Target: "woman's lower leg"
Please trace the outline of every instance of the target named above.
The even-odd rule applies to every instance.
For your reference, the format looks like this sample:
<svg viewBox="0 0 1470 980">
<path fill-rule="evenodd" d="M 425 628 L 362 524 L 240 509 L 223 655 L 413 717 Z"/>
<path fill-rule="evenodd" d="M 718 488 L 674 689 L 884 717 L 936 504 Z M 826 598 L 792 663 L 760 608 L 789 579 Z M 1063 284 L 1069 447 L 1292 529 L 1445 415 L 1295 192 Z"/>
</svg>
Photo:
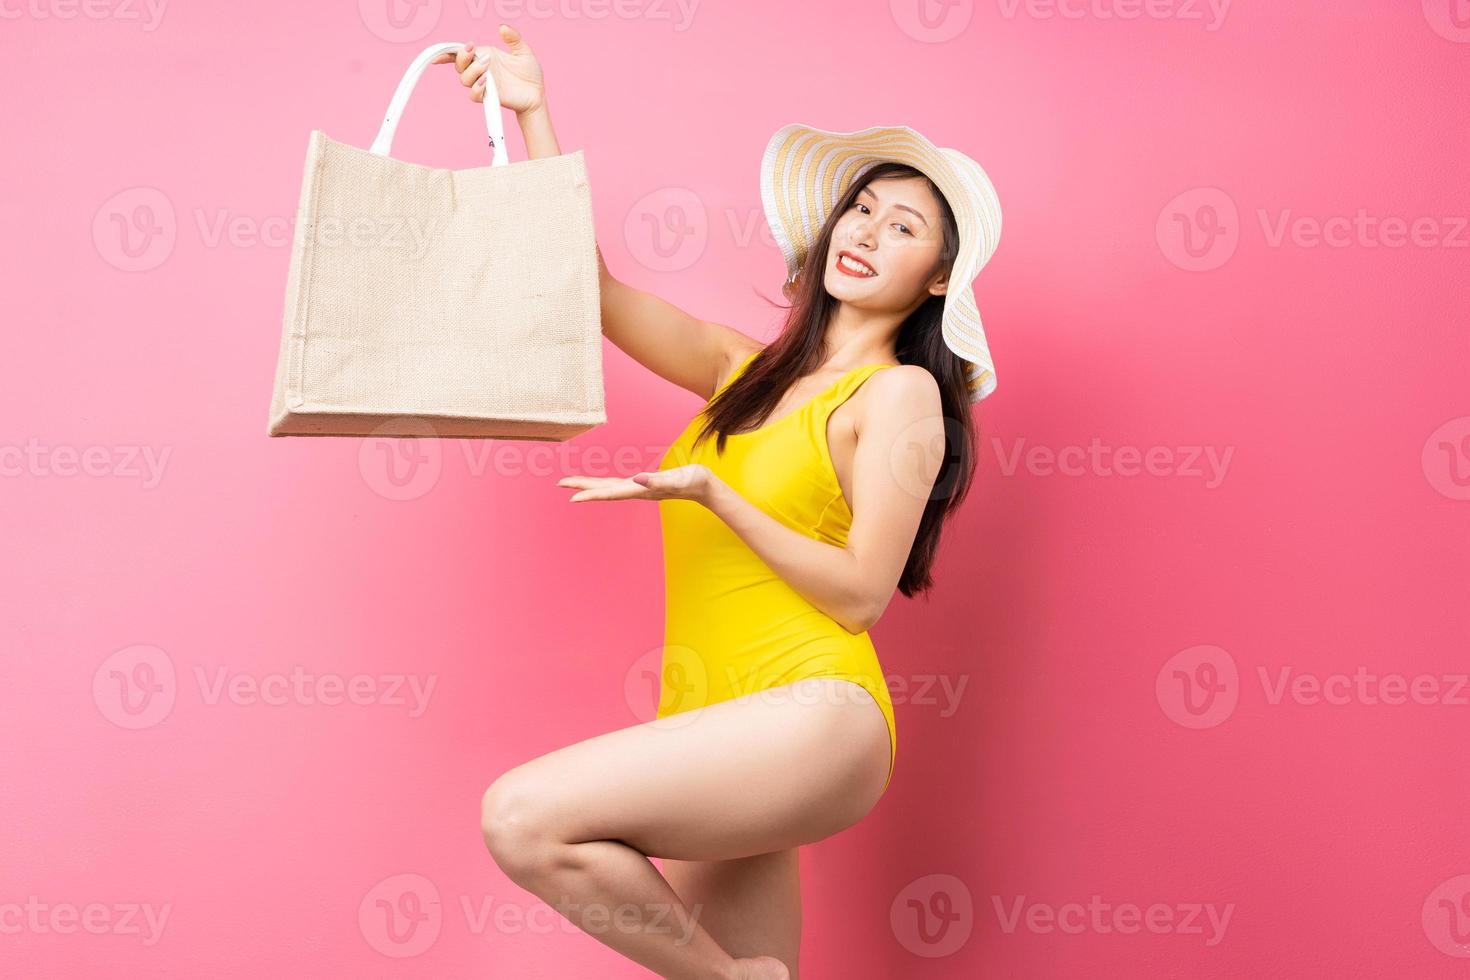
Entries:
<svg viewBox="0 0 1470 980">
<path fill-rule="evenodd" d="M 826 838 L 858 821 L 878 799 L 889 762 L 889 731 L 872 701 L 839 696 L 854 686 L 846 680 L 815 679 L 694 709 L 681 716 L 605 733 L 531 760 L 496 779 L 482 800 L 482 827 L 489 850 L 506 875 L 608 946 L 666 978 L 788 980 L 786 967 L 768 955 L 732 957 L 698 921 L 698 906 L 687 907 L 649 858 L 721 862 L 784 850 Z M 821 696 L 793 697 L 800 685 Z"/>
<path fill-rule="evenodd" d="M 649 859 L 633 848 L 618 841 L 561 842 L 536 839 L 536 834 L 516 827 L 514 817 L 496 818 L 492 807 L 485 822 L 486 843 L 497 862 L 512 880 L 539 898 L 578 927 L 611 948 L 669 980 L 724 980 L 737 976 L 735 961 L 698 922 L 699 907 L 687 908 Z"/>
</svg>

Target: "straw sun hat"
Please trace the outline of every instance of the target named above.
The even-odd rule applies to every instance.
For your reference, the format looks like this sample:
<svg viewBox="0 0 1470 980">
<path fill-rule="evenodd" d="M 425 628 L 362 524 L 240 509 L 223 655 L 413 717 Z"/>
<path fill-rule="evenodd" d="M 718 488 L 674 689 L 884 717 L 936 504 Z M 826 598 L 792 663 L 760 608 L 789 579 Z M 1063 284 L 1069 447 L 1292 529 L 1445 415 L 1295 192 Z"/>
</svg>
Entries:
<svg viewBox="0 0 1470 980">
<path fill-rule="evenodd" d="M 996 389 L 995 373 L 971 285 L 996 248 L 1001 229 L 1001 211 L 994 187 L 980 165 L 958 150 L 937 146 L 907 126 L 874 127 L 850 133 L 828 131 L 800 124 L 788 124 L 777 131 L 768 142 L 761 163 L 761 195 L 767 222 L 787 262 L 787 284 L 792 283 L 826 218 L 855 179 L 880 162 L 895 161 L 917 168 L 934 182 L 955 214 L 960 242 L 943 308 L 942 335 L 948 347 L 971 364 L 968 372 L 971 403 L 979 401 Z"/>
</svg>

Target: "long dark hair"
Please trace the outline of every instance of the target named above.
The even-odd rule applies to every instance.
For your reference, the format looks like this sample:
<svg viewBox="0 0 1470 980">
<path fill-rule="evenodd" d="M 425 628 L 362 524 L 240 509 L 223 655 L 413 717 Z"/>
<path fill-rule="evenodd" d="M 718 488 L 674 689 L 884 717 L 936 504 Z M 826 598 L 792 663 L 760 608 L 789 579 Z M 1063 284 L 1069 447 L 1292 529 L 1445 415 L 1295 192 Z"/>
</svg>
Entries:
<svg viewBox="0 0 1470 980">
<path fill-rule="evenodd" d="M 958 249 L 958 231 L 952 210 L 938 188 L 919 170 L 890 160 L 876 164 L 854 180 L 828 216 L 799 269 L 794 287 L 785 293 L 792 302 L 780 335 L 751 359 L 749 366 L 708 404 L 694 443 L 715 434 L 717 454 L 723 451 L 727 434 L 761 426 L 791 386 L 823 364 L 826 358 L 825 329 L 839 303 L 823 286 L 823 276 L 835 223 L 850 208 L 861 189 L 877 179 L 919 177 L 927 181 L 942 211 L 942 243 L 938 267 L 951 271 Z M 923 365 L 939 382 L 946 449 L 898 586 L 900 592 L 909 598 L 932 587 L 932 568 L 943 522 L 961 503 L 974 476 L 978 427 L 971 416 L 966 361 L 947 347 L 940 331 L 945 296 L 932 294 L 900 325 L 895 354 L 899 363 Z"/>
</svg>

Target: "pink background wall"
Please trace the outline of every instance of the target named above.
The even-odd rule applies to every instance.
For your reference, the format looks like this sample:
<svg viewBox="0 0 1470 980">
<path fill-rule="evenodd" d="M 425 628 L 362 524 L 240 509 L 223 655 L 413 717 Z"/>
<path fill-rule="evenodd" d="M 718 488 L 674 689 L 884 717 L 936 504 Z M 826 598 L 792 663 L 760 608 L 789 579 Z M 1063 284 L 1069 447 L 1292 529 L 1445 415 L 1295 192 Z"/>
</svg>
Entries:
<svg viewBox="0 0 1470 980">
<path fill-rule="evenodd" d="M 567 2 L 490 7 L 480 0 L 354 3 L 8 0 L 0 6 L 4 307 L 0 432 L 1 631 L 0 928 L 7 977 L 633 977 L 646 975 L 531 902 L 492 865 L 477 831 L 479 793 L 502 770 L 560 745 L 645 719 L 663 615 L 657 509 L 646 502 L 571 507 L 557 477 L 647 469 L 699 404 L 607 345 L 608 423 L 568 444 L 404 443 L 396 483 L 380 443 L 267 439 L 264 433 L 303 152 L 312 127 L 365 147 L 411 54 L 436 39 L 490 42 L 500 19 L 519 25 L 544 62 L 562 149 L 586 151 L 602 247 L 615 273 L 690 310 L 770 339 L 782 266 L 760 213 L 756 166 L 767 137 L 791 120 L 845 130 L 902 122 L 980 159 L 998 186 L 1007 222 L 998 254 L 978 285 L 1000 386 L 977 410 L 985 445 L 977 490 L 945 537 L 935 593 L 924 603 L 896 599 L 873 634 L 894 690 L 901 743 L 893 788 L 863 824 L 806 851 L 806 972 L 813 977 L 1460 977 L 1470 968 L 1466 654 L 1470 633 L 1470 348 L 1467 307 L 1470 14 L 1462 0 L 1148 5 L 1109 0 L 970 3 Z M 410 106 L 394 155 L 443 167 L 484 163 L 478 111 L 448 75 L 430 77 Z"/>
</svg>

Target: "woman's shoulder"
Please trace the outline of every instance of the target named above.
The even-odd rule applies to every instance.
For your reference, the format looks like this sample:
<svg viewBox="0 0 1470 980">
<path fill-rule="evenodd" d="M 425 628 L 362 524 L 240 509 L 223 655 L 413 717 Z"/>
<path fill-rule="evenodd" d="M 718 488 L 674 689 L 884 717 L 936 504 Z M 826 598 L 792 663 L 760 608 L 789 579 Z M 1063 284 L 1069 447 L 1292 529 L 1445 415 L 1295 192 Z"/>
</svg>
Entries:
<svg viewBox="0 0 1470 980">
<path fill-rule="evenodd" d="M 897 423 L 900 428 L 930 416 L 937 417 L 942 413 L 942 401 L 937 381 L 927 368 L 916 364 L 893 364 L 872 372 L 860 387 L 857 409 L 857 424 L 860 430 L 866 420 L 880 418 Z"/>
</svg>

